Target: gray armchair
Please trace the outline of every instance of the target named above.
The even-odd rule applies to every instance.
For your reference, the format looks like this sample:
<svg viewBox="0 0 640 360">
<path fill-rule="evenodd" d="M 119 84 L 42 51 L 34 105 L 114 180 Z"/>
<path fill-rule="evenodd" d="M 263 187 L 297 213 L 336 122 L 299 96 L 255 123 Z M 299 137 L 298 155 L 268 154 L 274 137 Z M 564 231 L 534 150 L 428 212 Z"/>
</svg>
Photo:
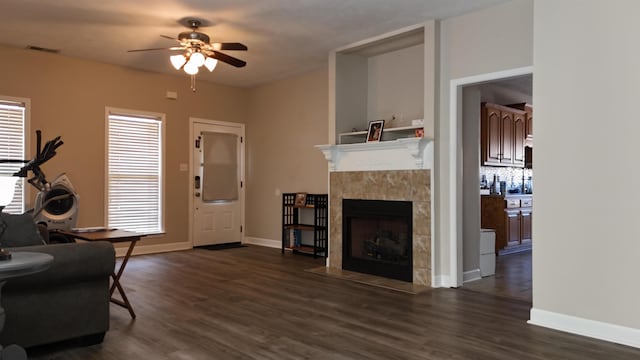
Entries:
<svg viewBox="0 0 640 360">
<path fill-rule="evenodd" d="M 19 246 L 15 243 L 8 244 L 0 239 L 3 246 L 13 246 L 8 248 L 12 252 L 26 251 L 47 253 L 55 257 L 51 267 L 44 271 L 27 276 L 15 278 L 8 281 L 2 290 L 1 300 L 6 316 L 4 328 L 0 334 L 0 344 L 17 344 L 25 348 L 38 345 L 79 338 L 86 344 L 100 343 L 109 327 L 109 281 L 115 265 L 115 250 L 110 242 L 73 243 L 44 245 L 38 234 L 34 223 L 20 229 L 12 228 L 9 220 L 5 237 L 10 236 L 14 242 L 17 237 L 16 231 L 22 234 L 23 238 L 30 237 L 35 233 L 39 241 L 38 245 Z"/>
<path fill-rule="evenodd" d="M 0 353 L 0 360 L 27 360 L 27 356 L 26 351 L 22 348 L 16 345 L 11 345 L 5 348 L 1 348 Z"/>
</svg>

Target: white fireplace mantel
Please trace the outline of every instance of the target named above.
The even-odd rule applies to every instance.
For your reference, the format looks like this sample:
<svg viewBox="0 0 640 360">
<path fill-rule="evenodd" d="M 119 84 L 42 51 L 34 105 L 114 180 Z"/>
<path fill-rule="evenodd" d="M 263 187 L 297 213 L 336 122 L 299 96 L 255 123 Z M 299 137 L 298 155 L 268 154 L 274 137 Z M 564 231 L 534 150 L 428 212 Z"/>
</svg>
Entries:
<svg viewBox="0 0 640 360">
<path fill-rule="evenodd" d="M 395 140 L 370 143 L 347 144 L 337 145 L 315 145 L 322 152 L 329 163 L 329 171 L 361 171 L 384 170 L 405 170 L 432 169 L 434 156 L 433 147 L 433 140 L 428 138 L 403 138 Z"/>
</svg>

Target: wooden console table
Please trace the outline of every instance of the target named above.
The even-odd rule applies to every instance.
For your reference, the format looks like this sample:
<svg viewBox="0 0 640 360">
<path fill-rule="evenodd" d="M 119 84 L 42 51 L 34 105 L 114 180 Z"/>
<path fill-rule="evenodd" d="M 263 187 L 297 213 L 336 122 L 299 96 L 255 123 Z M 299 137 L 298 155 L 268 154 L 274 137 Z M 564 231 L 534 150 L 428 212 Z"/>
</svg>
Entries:
<svg viewBox="0 0 640 360">
<path fill-rule="evenodd" d="M 127 309 L 133 319 L 137 318 L 131 304 L 128 299 L 122 286 L 120 280 L 129 259 L 137 242 L 146 235 L 130 231 L 120 230 L 116 229 L 114 230 L 86 231 L 68 231 L 56 230 L 60 233 L 76 239 L 87 241 L 108 241 L 112 243 L 131 242 L 118 270 L 112 273 L 113 282 L 110 288 L 111 302 Z M 122 299 L 113 298 L 113 295 L 117 288 Z"/>
</svg>

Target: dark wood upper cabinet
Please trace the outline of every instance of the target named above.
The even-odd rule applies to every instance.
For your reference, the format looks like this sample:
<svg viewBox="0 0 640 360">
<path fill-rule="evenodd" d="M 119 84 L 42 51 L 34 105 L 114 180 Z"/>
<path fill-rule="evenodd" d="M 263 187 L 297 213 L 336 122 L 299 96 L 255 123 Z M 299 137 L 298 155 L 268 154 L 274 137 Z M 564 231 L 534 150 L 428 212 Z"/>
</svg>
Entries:
<svg viewBox="0 0 640 360">
<path fill-rule="evenodd" d="M 501 113 L 501 156 L 500 163 L 502 164 L 509 165 L 513 163 L 514 149 L 514 143 L 515 145 L 514 136 L 515 132 L 514 125 L 514 115 L 512 112 L 503 110 Z"/>
<path fill-rule="evenodd" d="M 514 113 L 513 118 L 513 126 L 514 132 L 513 136 L 514 142 L 513 147 L 514 151 L 513 156 L 513 162 L 514 166 L 520 167 L 524 166 L 525 158 L 525 149 L 526 127 L 526 114 Z"/>
<path fill-rule="evenodd" d="M 507 105 L 508 107 L 513 108 L 520 110 L 525 111 L 526 115 L 525 124 L 525 146 L 533 147 L 533 128 L 532 124 L 533 120 L 533 109 L 532 105 L 525 103 L 519 103 Z"/>
<path fill-rule="evenodd" d="M 533 128 L 532 124 L 533 120 L 533 110 L 532 106 L 528 105 L 524 108 L 527 113 L 526 126 L 526 130 L 525 132 L 527 141 L 528 140 L 533 140 Z M 528 144 L 528 146 L 532 146 L 532 142 L 531 144 Z"/>
<path fill-rule="evenodd" d="M 481 151 L 482 165 L 493 166 L 501 166 L 524 167 L 524 155 L 526 120 L 526 112 L 500 105 L 486 103 L 482 103 L 481 116 Z"/>
<path fill-rule="evenodd" d="M 501 114 L 499 110 L 487 104 L 483 110 L 483 117 L 484 119 L 482 128 L 483 138 L 485 140 L 483 148 L 484 152 L 484 162 L 487 163 L 499 164 L 501 157 L 501 148 L 502 144 L 501 137 Z"/>
</svg>

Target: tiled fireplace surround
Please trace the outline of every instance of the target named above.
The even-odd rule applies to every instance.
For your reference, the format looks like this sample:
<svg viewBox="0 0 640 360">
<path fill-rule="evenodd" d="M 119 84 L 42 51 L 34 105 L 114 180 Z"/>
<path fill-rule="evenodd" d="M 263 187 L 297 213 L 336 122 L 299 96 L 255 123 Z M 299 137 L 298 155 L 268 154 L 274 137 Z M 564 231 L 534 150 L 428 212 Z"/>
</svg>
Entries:
<svg viewBox="0 0 640 360">
<path fill-rule="evenodd" d="M 342 269 L 342 199 L 411 201 L 413 221 L 412 247 L 413 259 L 413 284 L 427 286 L 431 286 L 432 271 L 431 250 L 431 211 L 432 207 L 431 186 L 433 157 L 432 144 L 428 139 L 406 139 L 400 142 L 394 141 L 376 144 L 322 145 L 318 147 L 324 154 L 330 165 L 330 188 L 329 193 L 330 217 L 328 267 L 335 269 Z"/>
</svg>

